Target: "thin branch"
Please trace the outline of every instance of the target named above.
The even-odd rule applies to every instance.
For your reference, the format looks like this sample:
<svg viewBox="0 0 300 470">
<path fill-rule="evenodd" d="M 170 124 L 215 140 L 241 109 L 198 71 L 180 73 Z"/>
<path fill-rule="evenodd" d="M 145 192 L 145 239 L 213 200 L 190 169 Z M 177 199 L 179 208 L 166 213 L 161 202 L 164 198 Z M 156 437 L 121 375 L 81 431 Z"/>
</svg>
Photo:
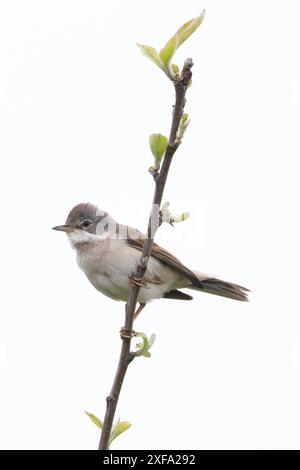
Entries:
<svg viewBox="0 0 300 470">
<path fill-rule="evenodd" d="M 148 223 L 147 236 L 145 239 L 140 262 L 134 276 L 136 279 L 141 280 L 146 272 L 148 262 L 151 252 L 154 238 L 156 231 L 159 226 L 159 212 L 156 208 L 160 207 L 167 178 L 170 166 L 174 155 L 180 143 L 177 139 L 177 134 L 180 122 L 185 106 L 185 95 L 192 76 L 191 69 L 193 65 L 192 59 L 186 59 L 181 75 L 176 82 L 174 82 L 176 98 L 173 112 L 171 129 L 167 148 L 160 171 L 154 175 L 155 183 L 155 189 L 150 217 Z M 116 409 L 121 389 L 128 366 L 135 357 L 130 351 L 133 324 L 135 311 L 139 293 L 141 287 L 137 285 L 133 285 L 131 289 L 130 295 L 125 307 L 125 325 L 123 329 L 127 337 L 122 336 L 122 345 L 116 374 L 110 394 L 107 398 L 107 406 L 99 446 L 99 450 L 109 449 L 109 439 Z"/>
</svg>

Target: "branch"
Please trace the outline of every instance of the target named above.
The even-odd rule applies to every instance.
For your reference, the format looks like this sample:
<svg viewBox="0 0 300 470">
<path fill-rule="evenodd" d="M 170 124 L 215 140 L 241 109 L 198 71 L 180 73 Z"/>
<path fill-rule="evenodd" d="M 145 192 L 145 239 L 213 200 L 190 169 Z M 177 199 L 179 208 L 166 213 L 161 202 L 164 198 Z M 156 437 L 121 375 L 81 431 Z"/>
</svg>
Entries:
<svg viewBox="0 0 300 470">
<path fill-rule="evenodd" d="M 148 223 L 147 236 L 145 239 L 140 262 L 134 276 L 136 279 L 141 280 L 145 274 L 151 253 L 154 237 L 159 225 L 159 210 L 161 203 L 166 182 L 170 166 L 174 155 L 181 142 L 177 138 L 177 134 L 180 122 L 185 106 L 185 95 L 192 76 L 191 69 L 193 65 L 192 59 L 187 59 L 185 63 L 180 77 L 174 82 L 176 98 L 173 112 L 171 129 L 168 144 L 160 172 L 154 173 L 155 189 L 151 212 Z M 109 439 L 116 409 L 121 389 L 128 366 L 135 356 L 130 351 L 131 340 L 133 333 L 133 324 L 135 311 L 139 293 L 141 287 L 137 285 L 133 285 L 131 289 L 130 295 L 125 307 L 125 325 L 122 332 L 126 332 L 126 337 L 122 336 L 122 345 L 116 374 L 110 394 L 107 398 L 107 406 L 99 446 L 99 450 L 109 449 Z"/>
</svg>

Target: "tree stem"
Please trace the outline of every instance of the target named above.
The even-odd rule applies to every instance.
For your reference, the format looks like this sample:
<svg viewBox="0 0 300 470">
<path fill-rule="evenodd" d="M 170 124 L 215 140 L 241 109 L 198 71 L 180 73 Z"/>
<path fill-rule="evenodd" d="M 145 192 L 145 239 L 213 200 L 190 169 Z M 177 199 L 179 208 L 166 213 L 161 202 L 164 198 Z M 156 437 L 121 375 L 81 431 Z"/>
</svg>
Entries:
<svg viewBox="0 0 300 470">
<path fill-rule="evenodd" d="M 134 277 L 138 279 L 142 279 L 146 271 L 149 258 L 151 253 L 154 237 L 159 224 L 157 207 L 160 207 L 169 170 L 173 157 L 180 143 L 176 138 L 180 122 L 185 106 L 185 95 L 192 76 L 191 69 L 193 65 L 192 59 L 186 59 L 181 75 L 176 82 L 174 82 L 176 98 L 173 112 L 171 128 L 168 144 L 160 172 L 155 175 L 155 189 L 150 217 L 148 223 L 147 236 L 145 239 L 141 259 Z M 128 335 L 128 338 L 122 337 L 122 344 L 118 366 L 110 394 L 107 398 L 107 403 L 106 410 L 99 446 L 99 450 L 104 450 L 109 448 L 109 441 L 115 413 L 120 393 L 127 369 L 134 356 L 130 351 L 132 330 L 137 301 L 141 286 L 133 285 L 131 289 L 130 295 L 125 307 L 125 324 L 124 329 Z"/>
</svg>

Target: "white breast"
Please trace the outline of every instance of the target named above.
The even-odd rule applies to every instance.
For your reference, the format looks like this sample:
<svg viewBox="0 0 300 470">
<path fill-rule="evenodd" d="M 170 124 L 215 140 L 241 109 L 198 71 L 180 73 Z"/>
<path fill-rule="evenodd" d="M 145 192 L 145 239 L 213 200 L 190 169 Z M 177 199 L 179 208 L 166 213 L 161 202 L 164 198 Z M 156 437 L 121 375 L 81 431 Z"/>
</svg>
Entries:
<svg viewBox="0 0 300 470">
<path fill-rule="evenodd" d="M 130 286 L 128 275 L 136 269 L 138 259 L 133 256 L 128 256 L 123 252 L 127 249 L 124 240 L 112 240 L 110 239 L 102 240 L 97 239 L 94 243 L 76 245 L 77 257 L 77 261 L 79 266 L 84 272 L 94 287 L 105 295 L 116 300 L 127 300 Z"/>
<path fill-rule="evenodd" d="M 72 240 L 72 244 L 76 248 L 78 265 L 84 272 L 94 287 L 105 295 L 115 300 L 127 301 L 129 296 L 131 285 L 129 278 L 135 272 L 141 257 L 141 252 L 129 246 L 125 240 L 117 239 L 100 239 L 96 236 L 86 234 L 82 240 Z M 168 291 L 176 288 L 183 282 L 174 272 L 154 258 L 150 258 L 147 270 L 145 277 L 150 280 L 158 277 L 164 282 L 161 284 L 155 284 L 148 283 L 147 287 L 141 288 L 138 301 L 147 303 L 153 299 L 160 298 Z"/>
</svg>

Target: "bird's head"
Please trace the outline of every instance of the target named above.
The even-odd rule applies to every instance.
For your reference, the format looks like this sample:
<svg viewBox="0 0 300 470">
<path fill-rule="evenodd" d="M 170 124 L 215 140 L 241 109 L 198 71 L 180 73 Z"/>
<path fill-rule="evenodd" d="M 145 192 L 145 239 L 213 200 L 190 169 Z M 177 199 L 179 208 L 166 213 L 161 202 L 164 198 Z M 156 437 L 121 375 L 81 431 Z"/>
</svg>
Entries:
<svg viewBox="0 0 300 470">
<path fill-rule="evenodd" d="M 97 206 L 89 203 L 81 203 L 73 207 L 71 210 L 64 225 L 60 225 L 53 227 L 53 230 L 62 231 L 68 235 L 72 244 L 75 245 L 79 243 L 88 242 L 97 239 L 106 238 L 112 229 L 112 223 L 113 219 L 105 212 L 100 210 Z"/>
</svg>

